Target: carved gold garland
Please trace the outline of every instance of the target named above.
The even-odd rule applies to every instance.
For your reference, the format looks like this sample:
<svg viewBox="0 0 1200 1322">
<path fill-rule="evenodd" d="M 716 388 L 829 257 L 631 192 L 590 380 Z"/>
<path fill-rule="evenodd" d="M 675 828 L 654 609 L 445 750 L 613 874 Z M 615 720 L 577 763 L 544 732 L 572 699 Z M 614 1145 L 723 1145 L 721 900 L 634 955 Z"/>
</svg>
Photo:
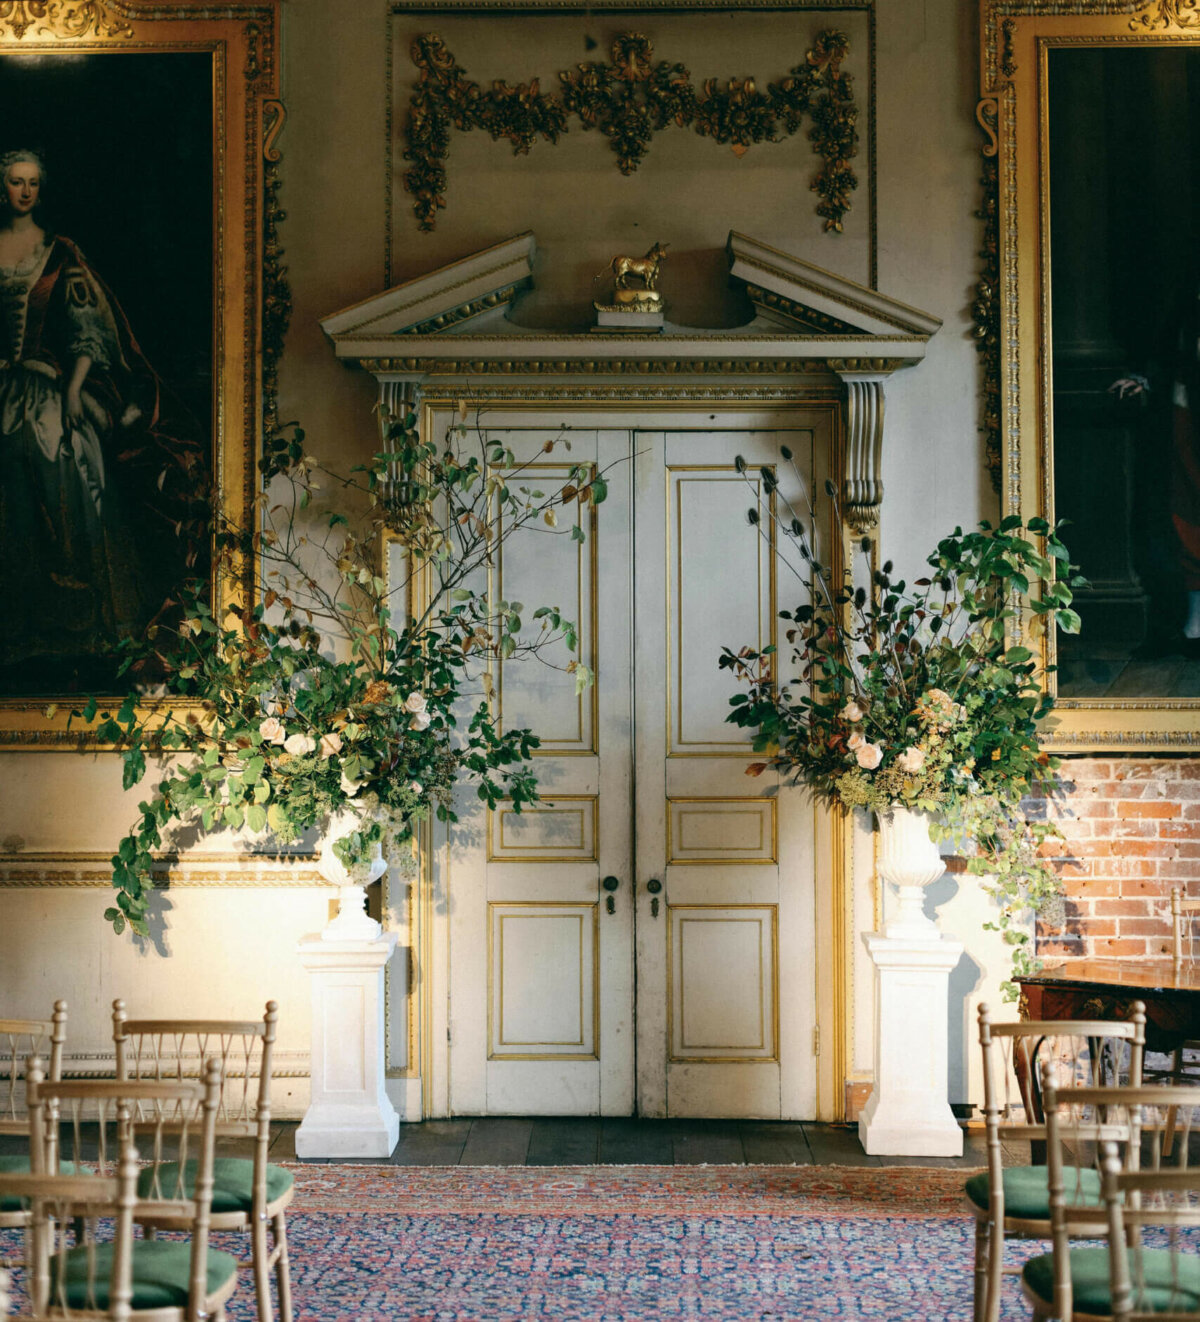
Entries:
<svg viewBox="0 0 1200 1322">
<path fill-rule="evenodd" d="M 264 135 L 262 316 L 262 389 L 263 453 L 259 466 L 269 474 L 282 463 L 281 452 L 289 449 L 288 439 L 282 436 L 278 411 L 278 377 L 285 339 L 292 315 L 292 297 L 286 269 L 281 260 L 285 251 L 280 241 L 279 224 L 287 218 L 279 203 L 279 164 L 282 154 L 275 145 L 285 119 L 283 102 L 268 99 L 263 106 L 266 120 Z"/>
<path fill-rule="evenodd" d="M 985 462 L 994 490 L 1000 493 L 1003 476 L 1001 429 L 1000 335 L 999 188 L 998 157 L 995 144 L 996 104 L 993 99 L 980 102 L 979 119 L 992 141 L 983 149 L 982 204 L 976 214 L 983 222 L 983 244 L 980 254 L 983 264 L 972 305 L 973 332 L 982 368 L 981 414 L 980 429 L 984 439 Z"/>
<path fill-rule="evenodd" d="M 487 90 L 470 80 L 438 34 L 426 34 L 413 41 L 410 54 L 420 73 L 406 117 L 404 158 L 412 163 L 402 177 L 421 230 L 433 230 L 438 209 L 445 206 L 450 130 L 481 129 L 512 144 L 515 154 L 527 154 L 539 137 L 555 143 L 574 114 L 583 130 L 596 129 L 608 137 L 622 174 L 633 174 L 647 151 L 653 134 L 675 124 L 743 152 L 755 144 L 795 134 L 808 116 L 810 140 L 825 163 L 810 187 L 821 197 L 816 209 L 827 229 L 840 232 L 858 179 L 848 163 L 856 153 L 858 108 L 853 98 L 850 76 L 840 69 L 850 47 L 846 34 L 830 29 L 819 33 L 804 62 L 760 92 L 752 78 L 732 79 L 724 86 L 709 78 L 697 92 L 684 65 L 653 61 L 652 43 L 642 34 L 624 32 L 613 40 L 610 63 L 586 62 L 559 74 L 559 93 L 542 93 L 538 78 L 513 86 L 499 79 Z"/>
</svg>

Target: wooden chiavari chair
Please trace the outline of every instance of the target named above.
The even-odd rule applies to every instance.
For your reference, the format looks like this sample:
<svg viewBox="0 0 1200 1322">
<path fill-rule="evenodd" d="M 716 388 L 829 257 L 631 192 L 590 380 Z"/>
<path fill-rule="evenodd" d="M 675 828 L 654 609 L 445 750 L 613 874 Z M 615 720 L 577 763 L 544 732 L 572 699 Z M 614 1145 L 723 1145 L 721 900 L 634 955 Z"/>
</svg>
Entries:
<svg viewBox="0 0 1200 1322">
<path fill-rule="evenodd" d="M 67 1020 L 67 1004 L 63 999 L 55 1002 L 52 1018 L 46 1021 L 15 1019 L 0 1019 L 0 1134 L 20 1137 L 21 1152 L 0 1152 L 0 1174 L 27 1173 L 31 1170 L 28 1148 L 29 1120 L 25 1098 L 25 1073 L 27 1060 L 32 1056 L 48 1062 L 49 1078 L 60 1079 Z M 0 1197 L 0 1228 L 22 1227 L 27 1223 L 28 1210 L 22 1200 L 14 1196 Z"/>
<path fill-rule="evenodd" d="M 29 1206 L 27 1287 L 31 1318 L 142 1320 L 146 1322 L 223 1322 L 225 1303 L 237 1286 L 237 1259 L 208 1247 L 215 1123 L 220 1091 L 220 1062 L 211 1061 L 201 1081 L 136 1083 L 107 1080 L 44 1081 L 36 1062 L 30 1068 L 28 1086 L 32 1173 L 0 1175 L 0 1191 L 23 1199 Z M 138 1214 L 165 1215 L 188 1232 L 188 1238 L 168 1241 L 134 1237 Z M 164 1160 L 171 1151 L 195 1163 L 195 1176 L 188 1188 L 180 1175 L 182 1165 Z M 96 1173 L 63 1174 L 65 1168 L 79 1169 L 85 1157 Z"/>
<path fill-rule="evenodd" d="M 1195 1133 L 1200 1116 L 1200 1088 L 1177 1086 L 1102 1089 L 1056 1088 L 1050 1083 L 1045 1090 L 1051 1188 L 1052 1252 L 1028 1261 L 1023 1271 L 1023 1290 L 1032 1304 L 1034 1318 L 1064 1318 L 1079 1322 L 1175 1322 L 1200 1317 L 1200 1168 L 1195 1163 L 1200 1136 Z M 1101 1175 L 1101 1206 L 1071 1200 L 1071 1189 L 1092 1171 Z M 1071 1247 L 1071 1238 L 1108 1236 L 1105 1247 Z"/>
<path fill-rule="evenodd" d="M 218 1139 L 240 1138 L 253 1140 L 253 1158 L 219 1157 L 215 1159 L 211 1229 L 250 1231 L 257 1308 L 260 1322 L 272 1320 L 270 1277 L 275 1274 L 281 1322 L 293 1322 L 285 1214 L 294 1194 L 292 1173 L 267 1161 L 270 1138 L 270 1083 L 278 1011 L 275 1001 L 268 1002 L 262 1021 L 128 1019 L 123 1001 L 117 1000 L 112 1008 L 118 1079 L 151 1080 L 195 1078 L 205 1059 L 213 1056 L 223 1063 L 223 1080 L 215 1131 Z M 139 1216 L 148 1233 L 174 1227 L 169 1218 Z M 274 1245 L 268 1245 L 268 1225 L 272 1230 Z"/>
<path fill-rule="evenodd" d="M 1048 1137 L 1040 1106 L 1040 1068 L 1050 1067 L 1052 1078 L 1061 1083 L 1115 1084 L 1121 1082 L 1140 1083 L 1145 1039 L 1145 1008 L 1141 1002 L 1132 1003 L 1130 1021 L 1060 1021 L 994 1023 L 987 1005 L 980 1005 L 978 1014 L 983 1061 L 984 1111 L 987 1139 L 987 1171 L 968 1179 L 965 1189 L 968 1204 L 976 1219 L 974 1275 L 974 1322 L 998 1322 L 1003 1275 L 1015 1275 L 1019 1269 L 1003 1267 L 1003 1245 L 1006 1238 L 1051 1238 L 1049 1170 L 1039 1159 Z M 1093 1171 L 1074 1193 L 1099 1209 L 1101 1198 L 1099 1171 Z M 1026 1159 L 1027 1143 L 1036 1158 Z"/>
</svg>

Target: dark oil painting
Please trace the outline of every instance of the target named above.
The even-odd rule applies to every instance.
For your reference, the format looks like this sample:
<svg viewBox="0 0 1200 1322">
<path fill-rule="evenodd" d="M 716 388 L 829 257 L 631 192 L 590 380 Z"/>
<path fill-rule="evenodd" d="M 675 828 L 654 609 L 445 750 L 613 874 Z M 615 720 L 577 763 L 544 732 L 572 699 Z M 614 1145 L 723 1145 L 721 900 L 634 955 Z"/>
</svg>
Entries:
<svg viewBox="0 0 1200 1322">
<path fill-rule="evenodd" d="M 1059 641 L 1059 697 L 1098 700 L 1195 699 L 1200 692 L 1200 44 L 1121 44 L 1051 48 L 1048 53 L 1048 110 L 1054 511 L 1069 522 L 1061 534 L 1090 584 L 1075 596 L 1083 627 L 1078 636 Z"/>
<path fill-rule="evenodd" d="M 117 51 L 74 54 L 25 52 L 0 55 L 0 594 L 0 698 L 34 698 L 118 692 L 112 646 L 124 636 L 141 636 L 165 615 L 184 575 L 207 572 L 206 517 L 213 475 L 214 360 L 213 65 L 209 52 Z"/>
</svg>

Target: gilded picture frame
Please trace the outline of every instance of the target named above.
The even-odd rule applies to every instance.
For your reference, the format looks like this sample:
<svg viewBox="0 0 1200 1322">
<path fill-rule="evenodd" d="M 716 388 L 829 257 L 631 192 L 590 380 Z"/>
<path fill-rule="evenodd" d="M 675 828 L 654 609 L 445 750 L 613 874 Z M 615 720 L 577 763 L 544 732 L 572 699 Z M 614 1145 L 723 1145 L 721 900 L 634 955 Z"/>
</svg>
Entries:
<svg viewBox="0 0 1200 1322">
<path fill-rule="evenodd" d="M 0 748 L 41 751 L 78 748 L 79 730 L 67 730 L 70 711 L 91 693 L 101 699 L 122 691 L 105 646 L 120 634 L 147 629 L 184 574 L 209 573 L 215 611 L 243 586 L 240 575 L 218 582 L 210 567 L 211 506 L 241 527 L 252 527 L 265 416 L 273 411 L 277 326 L 263 323 L 263 303 L 279 304 L 271 267 L 274 244 L 274 139 L 279 130 L 277 0 L 221 5 L 94 0 L 24 0 L 0 7 L 0 102 L 7 107 L 0 156 L 6 164 L 0 238 L 20 245 L 21 186 L 37 191 L 28 281 L 0 255 L 5 297 L 21 311 L 5 313 L 4 404 L 50 420 L 8 451 L 25 457 L 7 465 L 0 488 L 0 537 L 23 549 L 23 579 L 5 584 L 6 608 L 18 614 L 0 665 Z M 39 482 L 48 497 L 28 499 Z M 21 509 L 42 511 L 21 524 Z"/>
<path fill-rule="evenodd" d="M 1136 413 L 1133 402 L 1146 382 L 1135 328 L 1167 305 L 1153 281 L 1195 286 L 1181 259 L 1186 242 L 1163 244 L 1154 235 L 1171 218 L 1138 181 L 1157 139 L 1172 142 L 1171 128 L 1149 121 L 1164 109 L 1117 90 L 1147 76 L 1147 61 L 1188 52 L 1193 107 L 1200 68 L 1200 0 L 981 0 L 981 100 L 977 111 L 995 190 L 983 208 L 991 257 L 979 292 L 992 321 L 976 312 L 985 353 L 985 432 L 999 454 L 1001 515 L 1071 520 L 1062 533 L 1093 583 L 1075 595 L 1084 624 L 1078 640 L 1047 635 L 1028 617 L 1021 626 L 1057 700 L 1046 729 L 1046 745 L 1061 752 L 1189 751 L 1200 741 L 1200 646 L 1184 628 L 1188 598 L 1200 605 L 1199 587 L 1166 563 L 1185 551 L 1173 495 L 1167 500 L 1169 437 L 1161 440 L 1162 464 L 1157 467 L 1148 450 L 1166 416 L 1148 387 Z M 1084 130 L 1069 122 L 1072 78 L 1096 100 Z M 1113 225 L 1111 262 L 1086 223 L 1068 229 L 1066 218 L 1077 213 Z M 1100 277 L 1109 310 L 1089 321 L 1084 301 Z M 1179 255 L 1179 268 L 1139 271 L 1156 248 Z M 1200 177 L 1200 158 L 1185 140 L 1175 151 L 1193 153 L 1181 166 L 1190 181 Z M 1085 193 L 1099 176 L 1112 180 L 1101 203 L 1089 208 Z M 1136 198 L 1148 222 L 1130 226 L 1123 207 Z M 1193 190 L 1180 213 L 1191 226 L 1197 201 Z M 1107 347 L 1099 324 L 1105 317 L 1118 328 Z M 1157 194 L 1174 204 L 1169 180 L 1159 179 Z M 1156 388 L 1158 401 L 1170 403 L 1170 385 Z"/>
</svg>

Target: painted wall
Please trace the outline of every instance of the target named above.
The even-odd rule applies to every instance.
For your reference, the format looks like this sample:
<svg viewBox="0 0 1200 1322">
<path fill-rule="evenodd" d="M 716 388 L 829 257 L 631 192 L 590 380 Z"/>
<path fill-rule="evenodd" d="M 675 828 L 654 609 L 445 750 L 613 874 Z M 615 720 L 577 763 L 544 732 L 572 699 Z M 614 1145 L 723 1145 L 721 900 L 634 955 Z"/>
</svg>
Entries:
<svg viewBox="0 0 1200 1322">
<path fill-rule="evenodd" d="M 401 203 L 393 212 L 392 264 L 398 277 L 416 274 L 528 228 L 540 237 L 537 289 L 515 313 L 529 324 L 574 325 L 587 315 L 593 276 L 614 252 L 644 250 L 656 238 L 673 244 L 663 288 L 679 319 L 717 325 L 737 314 L 724 288 L 722 247 L 732 227 L 862 282 L 869 278 L 867 140 L 856 163 L 865 177 L 842 236 L 823 233 L 808 187 L 815 159 L 803 135 L 741 156 L 678 130 L 658 136 L 637 175 L 624 179 L 599 135 L 578 133 L 521 159 L 479 134 L 454 136 L 448 202 L 433 235 L 422 235 Z M 201 880 L 166 897 L 159 950 L 120 943 L 101 925 L 103 862 L 136 806 L 136 794 L 121 796 L 118 770 L 110 760 L 12 754 L 0 756 L 0 841 L 15 836 L 49 859 L 0 869 L 0 1002 L 10 1014 L 46 1013 L 53 994 L 73 1000 L 72 1045 L 85 1052 L 103 1049 L 110 998 L 181 1009 L 182 988 L 207 1008 L 252 1013 L 268 993 L 281 1000 L 281 1044 L 299 1062 L 308 1044 L 308 996 L 291 950 L 296 938 L 324 921 L 326 899 L 299 867 L 287 885 L 242 888 Z M 924 364 L 889 384 L 882 551 L 905 570 L 919 562 L 934 536 L 991 508 L 977 430 L 977 365 L 968 316 L 980 245 L 974 6 L 955 0 L 888 0 L 877 12 L 878 287 L 945 320 Z M 283 241 L 295 305 L 281 380 L 281 416 L 302 420 L 313 453 L 340 458 L 363 452 L 373 441 L 373 382 L 335 364 L 317 319 L 382 289 L 385 254 L 385 29 L 382 3 L 288 0 L 283 9 L 283 82 L 289 114 L 283 137 Z M 663 59 L 684 59 L 696 78 L 747 74 L 770 80 L 800 59 L 822 26 L 844 26 L 852 37 L 851 71 L 864 102 L 869 89 L 866 9 L 637 18 Z M 582 38 L 593 35 L 602 59 L 609 35 L 625 26 L 609 16 L 555 20 L 543 52 L 532 45 L 530 20 L 427 16 L 399 23 L 405 32 L 438 29 L 474 78 L 543 76 L 588 55 Z M 871 969 L 859 955 L 858 933 L 875 921 L 869 837 L 859 835 L 855 855 L 856 914 L 846 941 L 853 953 L 851 1070 L 869 1073 Z M 939 911 L 978 950 L 979 908 L 967 883 Z M 995 959 L 979 958 L 984 976 L 959 979 L 972 998 L 996 974 Z M 400 41 L 395 80 L 411 77 Z M 57 864 L 54 855 L 90 853 L 91 861 Z M 226 861 L 223 876 L 246 875 Z"/>
</svg>

